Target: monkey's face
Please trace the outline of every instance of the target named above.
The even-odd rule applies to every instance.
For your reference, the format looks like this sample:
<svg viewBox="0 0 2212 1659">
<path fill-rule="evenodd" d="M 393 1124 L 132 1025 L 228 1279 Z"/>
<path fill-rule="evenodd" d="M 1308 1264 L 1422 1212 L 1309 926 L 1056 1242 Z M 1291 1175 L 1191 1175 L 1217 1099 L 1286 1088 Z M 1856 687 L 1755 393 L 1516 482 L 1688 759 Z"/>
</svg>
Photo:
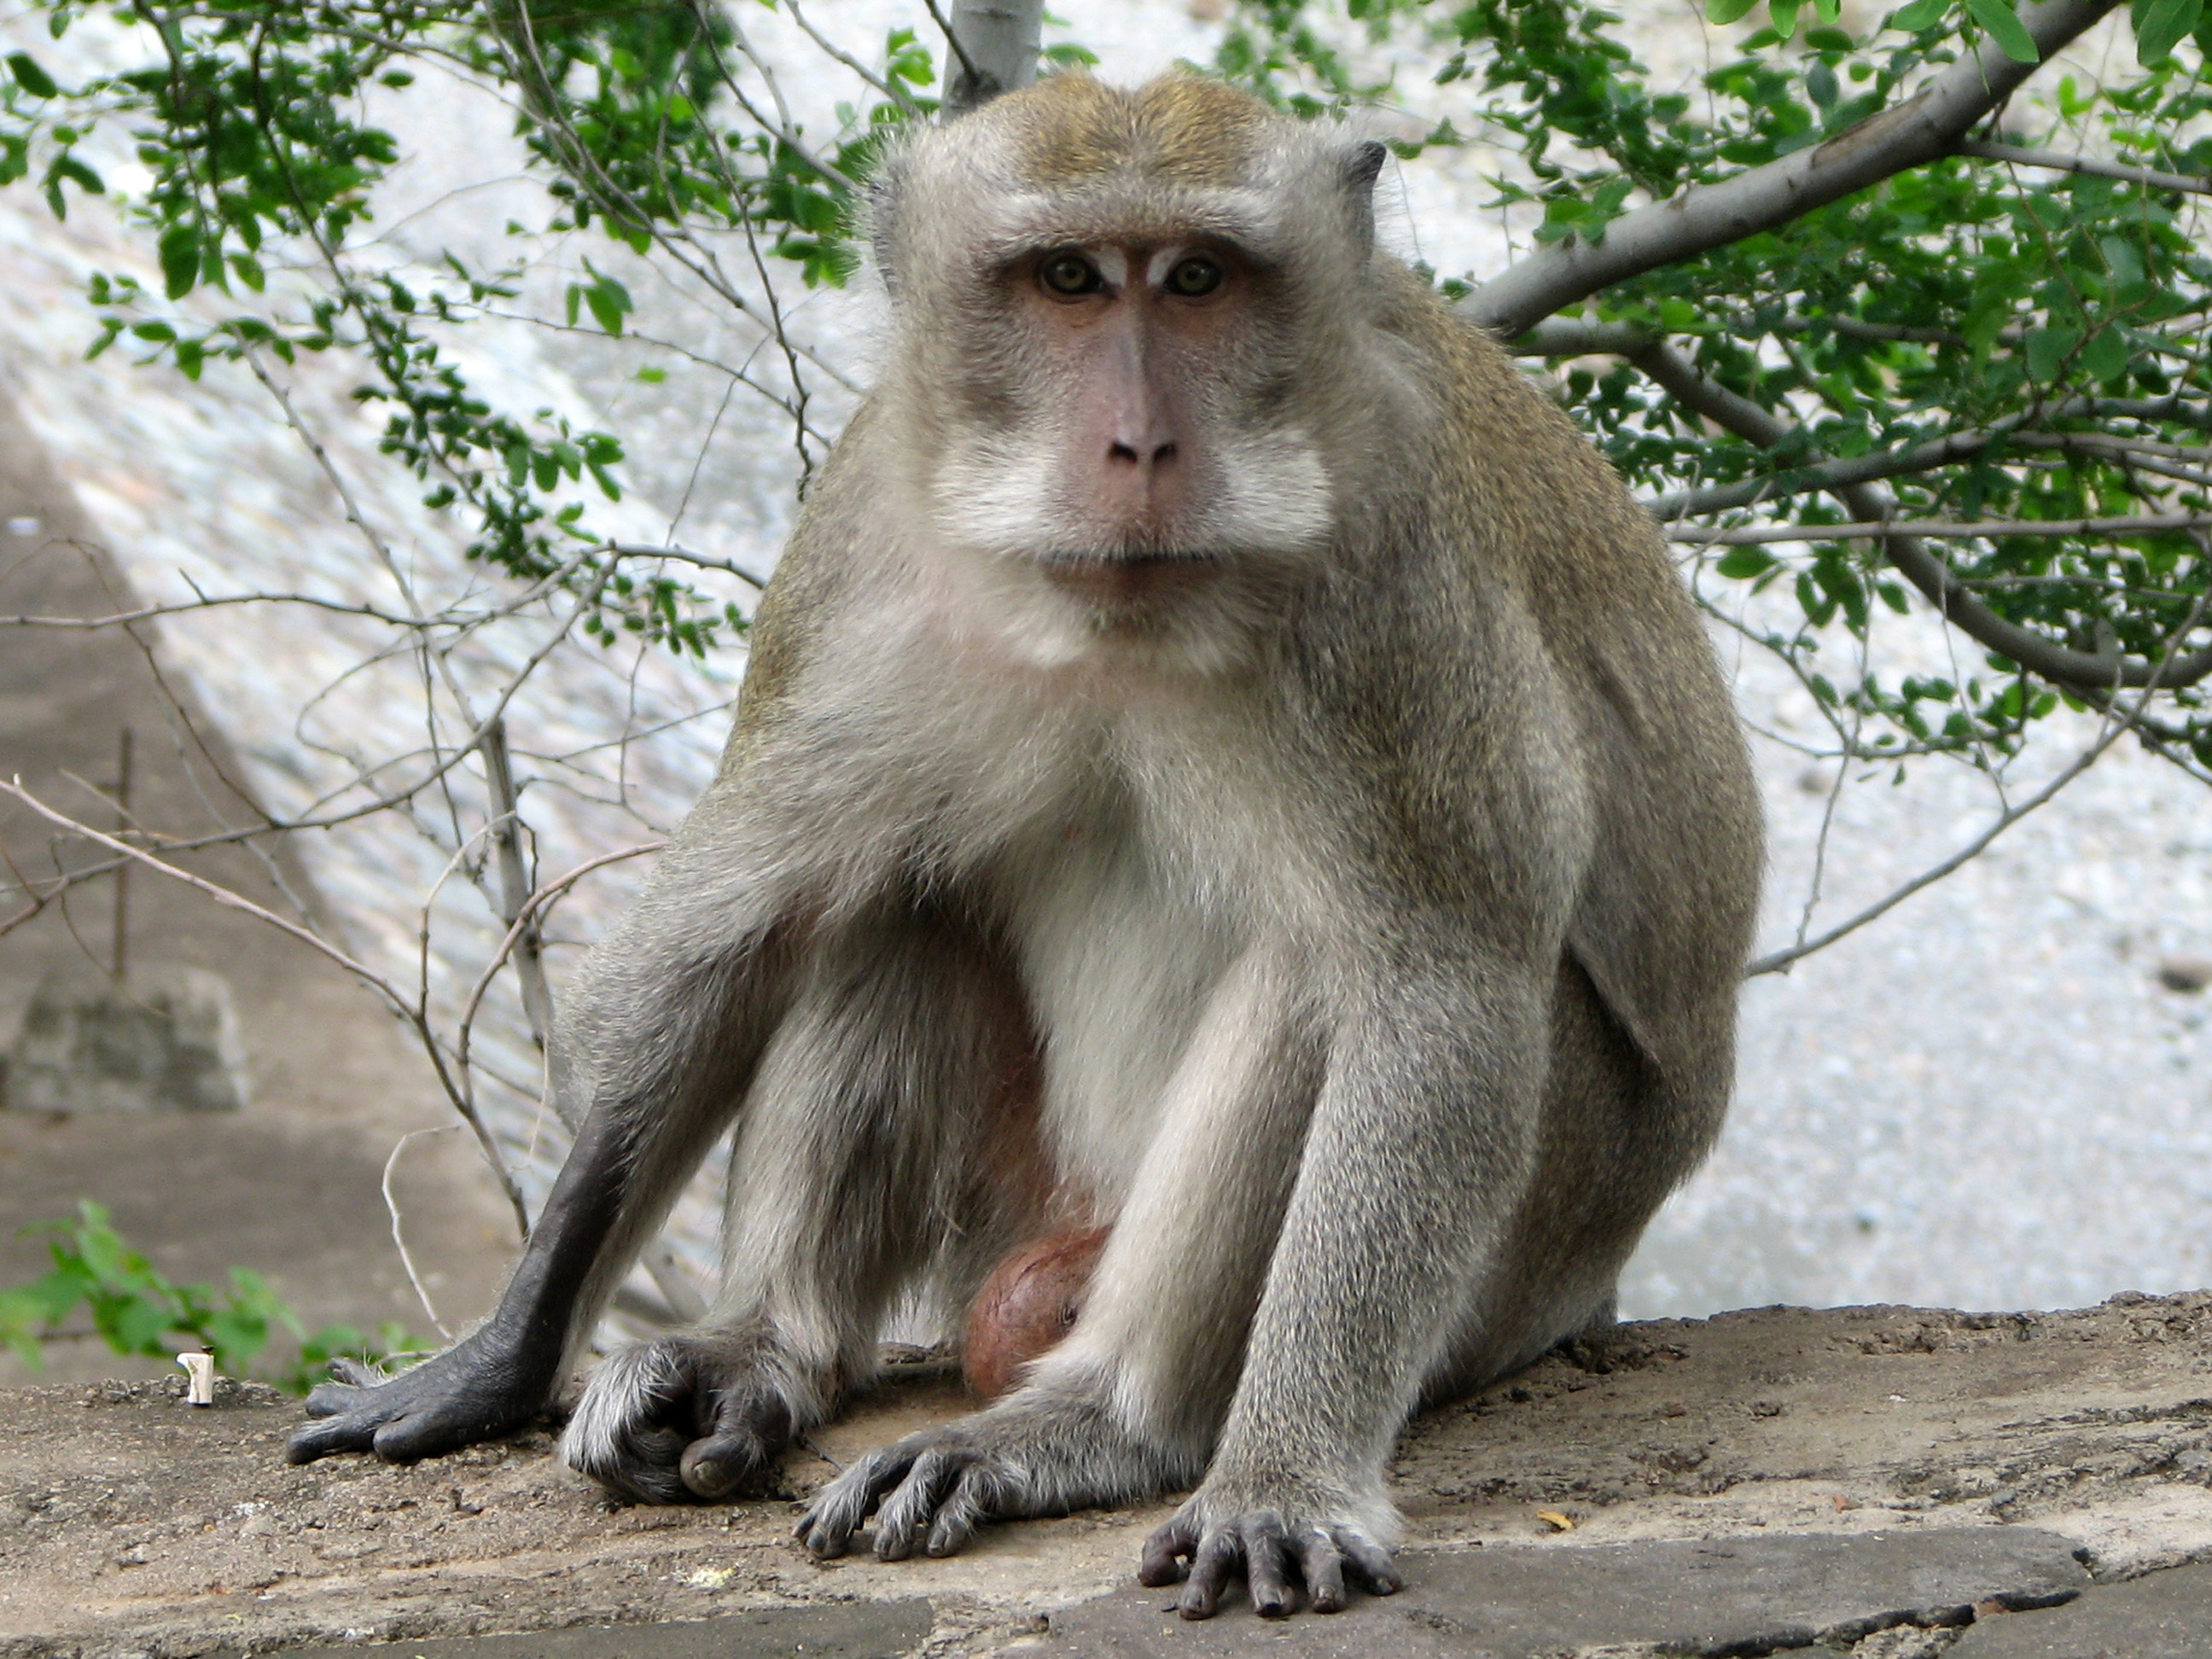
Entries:
<svg viewBox="0 0 2212 1659">
<path fill-rule="evenodd" d="M 1372 239 L 1366 198 L 1374 170 L 1364 149 L 1267 118 L 1237 95 L 1194 81 L 1144 93 L 1093 131 L 1103 94 L 1074 78 L 1018 95 L 921 139 L 895 161 L 878 201 L 877 242 L 896 307 L 896 402 L 927 412 L 908 453 L 933 554 L 985 575 L 996 616 L 1035 635 L 1048 657 L 1118 639 L 1176 640 L 1211 661 L 1233 660 L 1329 555 L 1372 434 L 1344 430 L 1362 362 Z"/>
<path fill-rule="evenodd" d="M 936 356 L 955 410 L 933 475 L 939 521 L 945 538 L 1011 564 L 1066 602 L 1108 623 L 1135 627 L 1238 593 L 1249 601 L 1282 584 L 1326 548 L 1333 527 L 1334 489 L 1319 447 L 1284 404 L 1280 356 L 1281 277 L 1238 240 L 1171 225 L 1127 234 L 1074 234 L 1045 219 L 974 275 L 959 313 L 969 325 L 957 357 Z"/>
</svg>

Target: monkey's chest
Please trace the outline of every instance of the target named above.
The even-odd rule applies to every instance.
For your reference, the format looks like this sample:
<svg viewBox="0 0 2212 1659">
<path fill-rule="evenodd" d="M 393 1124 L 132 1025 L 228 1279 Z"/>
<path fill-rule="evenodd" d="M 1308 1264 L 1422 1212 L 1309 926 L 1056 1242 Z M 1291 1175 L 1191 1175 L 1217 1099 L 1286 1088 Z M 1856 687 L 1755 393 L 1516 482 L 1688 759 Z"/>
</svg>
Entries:
<svg viewBox="0 0 2212 1659">
<path fill-rule="evenodd" d="M 1240 928 L 1170 879 L 1133 842 L 1112 835 L 1054 835 L 1055 845 L 1026 857 L 1002 891 L 1009 937 L 1045 1064 L 1042 1129 L 1060 1177 L 1089 1192 L 1106 1214 L 1118 1211 L 1136 1165 L 1158 1127 L 1162 1098 L 1206 999 L 1238 949 Z"/>
</svg>

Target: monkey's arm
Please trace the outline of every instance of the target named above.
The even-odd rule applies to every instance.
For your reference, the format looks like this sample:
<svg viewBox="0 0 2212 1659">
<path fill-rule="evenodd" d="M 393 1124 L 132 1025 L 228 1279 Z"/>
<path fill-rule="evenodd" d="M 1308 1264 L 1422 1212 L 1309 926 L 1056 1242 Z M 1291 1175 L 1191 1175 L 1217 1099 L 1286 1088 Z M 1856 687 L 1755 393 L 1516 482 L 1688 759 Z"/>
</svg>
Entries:
<svg viewBox="0 0 2212 1659">
<path fill-rule="evenodd" d="M 566 1362 L 714 1139 L 734 1113 L 769 1030 L 783 975 L 769 905 L 733 881 L 711 810 L 694 814 L 633 914 L 590 958 L 562 1018 L 561 1042 L 591 1103 L 584 1124 L 495 1312 L 477 1330 L 424 1364 L 383 1383 L 325 1382 L 310 1394 L 306 1410 L 319 1420 L 295 1431 L 287 1449 L 291 1462 L 302 1463 L 342 1450 L 370 1450 L 392 1462 L 410 1462 L 515 1431 L 547 1408 L 561 1386 Z"/>
<path fill-rule="evenodd" d="M 1342 1607 L 1346 1573 L 1387 1594 L 1400 1583 L 1389 1557 L 1399 1522 L 1383 1487 L 1384 1460 L 1446 1338 L 1482 1300 L 1534 1160 L 1547 1047 L 1549 980 L 1513 953 L 1477 947 L 1455 951 L 1432 938 L 1376 974 L 1337 1035 L 1230 1410 L 1205 1481 L 1182 1510 L 1148 1542 L 1139 1575 L 1150 1584 L 1171 1583 L 1190 1562 L 1181 1607 L 1186 1617 L 1209 1617 L 1232 1576 L 1245 1576 L 1255 1609 L 1278 1616 L 1295 1606 L 1290 1585 L 1301 1577 L 1317 1611 Z"/>
<path fill-rule="evenodd" d="M 614 1131 L 608 1114 L 593 1114 L 584 1127 L 530 1237 L 525 1253 L 489 1320 L 454 1346 L 389 1381 L 371 1384 L 358 1372 L 354 1382 L 321 1383 L 309 1395 L 305 1409 L 319 1421 L 296 1430 L 287 1446 L 289 1461 L 301 1464 L 338 1451 L 372 1450 L 388 1462 L 410 1462 L 515 1431 L 552 1403 L 580 1294 L 622 1206 L 623 1183 L 615 1170 Z"/>
</svg>

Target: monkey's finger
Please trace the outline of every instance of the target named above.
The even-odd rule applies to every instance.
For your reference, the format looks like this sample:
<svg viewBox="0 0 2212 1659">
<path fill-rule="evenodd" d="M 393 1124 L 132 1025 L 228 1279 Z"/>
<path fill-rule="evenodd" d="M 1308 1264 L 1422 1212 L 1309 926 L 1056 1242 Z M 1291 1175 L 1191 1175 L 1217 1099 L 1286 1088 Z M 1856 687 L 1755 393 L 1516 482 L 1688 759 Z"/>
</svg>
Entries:
<svg viewBox="0 0 2212 1659">
<path fill-rule="evenodd" d="M 287 1461 L 294 1464 L 305 1464 L 342 1451 L 364 1451 L 371 1449 L 379 1419 L 368 1414 L 325 1415 L 325 1420 L 300 1427 L 289 1437 L 286 1449 Z"/>
<path fill-rule="evenodd" d="M 1192 1562 L 1189 1577 L 1177 1606 L 1180 1615 L 1186 1620 L 1201 1620 L 1213 1617 L 1228 1582 L 1243 1568 L 1242 1540 L 1233 1525 L 1216 1529 L 1204 1538 Z"/>
<path fill-rule="evenodd" d="M 1185 1558 L 1194 1556 L 1197 1549 L 1197 1533 L 1194 1522 L 1180 1515 L 1154 1530 L 1145 1544 L 1138 1572 L 1139 1583 L 1152 1589 L 1182 1582 L 1189 1571 Z"/>
<path fill-rule="evenodd" d="M 744 1431 L 719 1434 L 691 1442 L 681 1453 L 678 1469 L 682 1483 L 690 1494 L 711 1501 L 725 1498 L 762 1472 L 766 1462 L 765 1447 L 757 1435 Z"/>
<path fill-rule="evenodd" d="M 1261 1619 L 1287 1618 L 1295 1609 L 1295 1597 L 1285 1572 L 1291 1546 L 1280 1515 L 1264 1510 L 1237 1523 L 1243 1537 L 1249 1595 L 1255 1611 Z"/>
<path fill-rule="evenodd" d="M 822 1490 L 796 1532 L 811 1553 L 824 1559 L 835 1559 L 846 1553 L 853 1534 L 875 1507 L 879 1495 L 902 1478 L 913 1460 L 893 1447 L 871 1453 Z"/>
<path fill-rule="evenodd" d="M 1311 1610 L 1318 1613 L 1331 1613 L 1342 1610 L 1346 1601 L 1343 1556 L 1335 1540 L 1326 1529 L 1314 1528 L 1304 1534 L 1298 1542 L 1299 1565 Z"/>
<path fill-rule="evenodd" d="M 1403 1581 L 1389 1552 L 1350 1526 L 1334 1528 L 1334 1541 L 1347 1559 L 1352 1571 L 1368 1591 L 1377 1595 L 1390 1595 L 1403 1589 Z"/>
<path fill-rule="evenodd" d="M 904 1480 L 884 1499 L 876 1518 L 875 1552 L 881 1561 L 906 1560 L 922 1540 L 938 1507 L 960 1475 L 963 1462 L 958 1455 L 941 1449 L 927 1450 L 915 1458 Z"/>
<path fill-rule="evenodd" d="M 996 1510 L 1000 1487 L 996 1475 L 983 1464 L 975 1463 L 963 1470 L 939 1506 L 926 1546 L 927 1553 L 933 1557 L 950 1556 L 963 1547 Z"/>
<path fill-rule="evenodd" d="M 326 1418 L 345 1414 L 362 1408 L 368 1402 L 368 1389 L 349 1382 L 326 1382 L 317 1384 L 310 1392 L 303 1405 L 307 1415 L 313 1418 Z"/>
</svg>

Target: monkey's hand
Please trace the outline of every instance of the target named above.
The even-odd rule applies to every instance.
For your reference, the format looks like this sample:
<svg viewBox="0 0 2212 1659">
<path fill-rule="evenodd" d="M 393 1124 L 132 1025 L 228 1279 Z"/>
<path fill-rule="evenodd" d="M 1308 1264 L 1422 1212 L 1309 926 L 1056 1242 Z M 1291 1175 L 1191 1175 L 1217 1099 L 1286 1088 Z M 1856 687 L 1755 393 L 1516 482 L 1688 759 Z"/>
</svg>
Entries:
<svg viewBox="0 0 2212 1659">
<path fill-rule="evenodd" d="M 662 1337 L 611 1355 L 593 1374 L 562 1439 L 563 1461 L 623 1498 L 649 1504 L 714 1501 L 759 1491 L 774 1479 L 778 1455 L 791 1443 L 798 1425 L 783 1392 L 774 1385 L 771 1357 L 755 1341 L 706 1333 Z"/>
<path fill-rule="evenodd" d="M 1019 1390 L 988 1410 L 946 1425 L 911 1435 L 860 1459 L 815 1495 L 794 1533 L 817 1557 L 842 1557 L 868 1516 L 874 1514 L 874 1553 L 884 1561 L 904 1559 L 920 1550 L 933 1557 L 955 1553 L 989 1520 L 1057 1514 L 1171 1488 L 1196 1473 L 1133 1441 L 1094 1401 L 1032 1389 Z"/>
<path fill-rule="evenodd" d="M 543 1364 L 531 1364 L 509 1346 L 487 1338 L 488 1328 L 418 1365 L 388 1379 L 344 1360 L 332 1364 L 342 1381 L 320 1383 L 304 1402 L 307 1415 L 322 1420 L 295 1430 L 287 1445 L 287 1460 L 299 1465 L 341 1451 L 371 1450 L 388 1462 L 410 1463 L 517 1431 L 534 1420 L 550 1403 L 554 1385 Z"/>
<path fill-rule="evenodd" d="M 1292 1581 L 1303 1582 L 1308 1604 L 1316 1613 L 1340 1612 L 1346 1605 L 1347 1576 L 1376 1595 L 1393 1595 L 1403 1586 L 1389 1553 L 1358 1521 L 1328 1513 L 1337 1506 L 1313 1499 L 1268 1503 L 1266 1492 L 1216 1493 L 1210 1482 L 1147 1540 L 1138 1573 L 1141 1583 L 1158 1588 L 1187 1578 L 1177 1609 L 1185 1620 L 1212 1618 L 1231 1577 L 1244 1577 L 1253 1607 L 1261 1618 L 1285 1618 L 1296 1609 Z"/>
</svg>

